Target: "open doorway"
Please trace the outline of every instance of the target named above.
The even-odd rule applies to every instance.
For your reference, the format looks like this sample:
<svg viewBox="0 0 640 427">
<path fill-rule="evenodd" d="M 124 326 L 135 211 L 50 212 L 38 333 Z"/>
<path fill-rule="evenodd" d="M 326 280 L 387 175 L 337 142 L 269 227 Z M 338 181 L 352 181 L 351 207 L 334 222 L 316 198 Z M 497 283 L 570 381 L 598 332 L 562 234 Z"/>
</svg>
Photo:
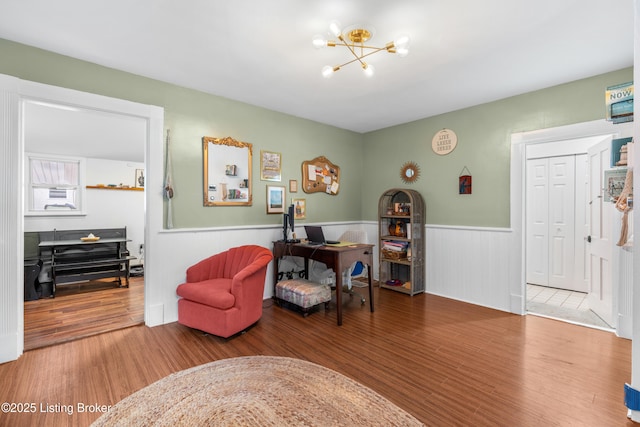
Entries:
<svg viewBox="0 0 640 427">
<path fill-rule="evenodd" d="M 600 207 L 601 199 L 590 200 L 589 191 L 589 166 L 590 158 L 587 153 L 591 147 L 603 141 L 610 142 L 611 136 L 596 136 L 527 145 L 526 150 L 526 296 L 526 308 L 528 313 L 542 315 L 602 328 L 614 328 L 611 319 L 603 319 L 589 304 L 590 281 L 589 256 L 590 246 L 587 240 L 590 228 L 589 220 L 591 205 Z"/>
<path fill-rule="evenodd" d="M 531 237 L 531 205 L 539 207 L 528 192 L 528 161 L 532 159 L 548 159 L 540 162 L 549 165 L 554 164 L 553 158 L 561 158 L 557 171 L 565 173 L 572 168 L 565 165 L 567 157 L 571 159 L 570 163 L 580 171 L 585 171 L 583 157 L 594 144 L 609 137 L 619 138 L 631 134 L 631 125 L 613 125 L 603 120 L 516 134 L 512 135 L 512 190 L 511 194 L 512 224 L 522 251 L 521 289 L 523 314 L 534 313 L 582 324 L 594 324 L 582 318 L 571 318 L 556 307 L 552 313 L 543 312 L 544 306 L 531 307 L 530 301 L 536 296 L 538 301 L 543 300 L 559 306 L 558 301 L 570 301 L 575 307 L 580 299 L 588 305 L 588 295 L 592 294 L 591 276 L 599 264 L 592 262 L 590 244 L 584 240 L 590 237 L 592 225 L 581 219 L 576 219 L 575 214 L 592 206 L 594 201 L 601 202 L 601 198 L 595 198 L 581 178 L 576 179 L 575 171 L 570 174 L 574 177 L 574 193 L 563 194 L 566 189 L 561 181 L 554 190 L 563 189 L 554 196 L 571 201 L 580 208 L 571 215 L 570 234 L 561 229 L 567 225 L 554 223 L 555 217 L 548 221 L 553 227 L 541 238 Z M 614 256 L 605 263 L 608 270 L 596 273 L 611 275 L 611 317 L 618 335 L 627 336 L 631 329 L 631 315 L 630 308 L 617 305 L 624 300 L 630 285 L 620 274 L 626 261 L 624 256 L 614 250 Z M 546 274 L 546 282 L 542 291 L 527 285 L 536 262 L 529 259 L 535 244 L 547 248 L 547 253 L 541 256 L 547 268 L 533 272 Z M 571 287 L 561 282 L 567 278 L 579 282 L 586 277 L 588 285 L 587 291 L 579 295 L 571 295 Z M 577 249 L 573 254 L 549 254 L 554 250 L 564 249 L 567 244 Z M 584 202 L 576 200 L 576 190 L 584 198 Z M 545 203 L 559 203 L 547 197 Z M 583 252 L 580 247 L 584 243 L 588 249 Z M 601 188 L 597 188 L 595 194 L 601 194 Z M 610 328 L 600 323 L 598 327 Z M 547 180 L 547 191 L 551 181 Z M 582 177 L 585 172 L 577 172 Z M 614 224 L 616 219 L 614 214 L 612 220 Z M 588 171 L 587 176 L 595 171 Z M 566 204 L 561 208 L 567 210 Z M 607 166 L 610 159 L 606 158 Z"/>
<path fill-rule="evenodd" d="M 2 266 L 1 272 L 5 286 L 2 288 L 0 328 L 5 332 L 0 336 L 0 362 L 15 360 L 24 352 L 24 246 L 23 242 L 24 228 L 24 164 L 25 160 L 23 115 L 22 110 L 24 100 L 38 100 L 63 106 L 80 107 L 97 111 L 108 112 L 140 118 L 146 122 L 145 161 L 146 171 L 145 188 L 162 188 L 164 108 L 28 81 L 5 75 L 0 75 L 0 94 L 1 104 L 0 125 L 5 131 L 0 133 L 0 146 L 4 148 L 0 161 L 3 166 L 0 170 L 5 191 L 5 203 L 0 204 L 3 251 L 0 255 Z M 151 326 L 162 324 L 164 320 L 163 302 L 154 298 L 154 291 L 162 281 L 161 271 L 153 267 L 161 264 L 161 257 L 155 257 L 159 234 L 163 228 L 163 198 L 161 192 L 144 191 L 145 206 L 144 221 L 145 273 L 144 304 L 145 324 Z"/>
<path fill-rule="evenodd" d="M 147 138 L 147 121 L 139 117 L 38 100 L 24 99 L 22 104 L 25 166 L 24 225 L 25 237 L 43 235 L 54 230 L 88 230 L 125 229 L 129 269 L 134 273 L 129 280 L 129 287 L 120 287 L 111 279 L 73 281 L 57 288 L 54 299 L 52 294 L 50 259 L 25 241 L 25 266 L 30 257 L 43 258 L 44 264 L 37 276 L 38 292 L 27 300 L 26 293 L 24 312 L 25 350 L 37 348 L 129 326 L 144 323 L 144 255 L 145 201 L 144 192 L 145 150 Z M 56 187 L 54 199 L 47 199 L 46 210 L 39 207 L 32 193 L 51 192 L 52 183 L 30 183 L 31 159 L 38 158 L 60 162 L 75 158 L 81 166 L 78 181 L 68 188 Z M 62 193 L 66 194 L 65 198 L 58 200 Z"/>
</svg>

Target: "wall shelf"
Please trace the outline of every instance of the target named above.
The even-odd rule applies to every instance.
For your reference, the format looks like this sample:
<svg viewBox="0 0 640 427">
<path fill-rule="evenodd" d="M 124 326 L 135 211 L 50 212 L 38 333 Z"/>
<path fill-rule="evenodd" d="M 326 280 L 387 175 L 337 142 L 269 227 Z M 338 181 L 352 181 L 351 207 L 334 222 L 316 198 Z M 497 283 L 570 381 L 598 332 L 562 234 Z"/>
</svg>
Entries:
<svg viewBox="0 0 640 427">
<path fill-rule="evenodd" d="M 109 190 L 140 191 L 144 191 L 144 187 L 119 187 L 99 186 L 86 186 L 87 189 L 92 189 Z"/>
</svg>

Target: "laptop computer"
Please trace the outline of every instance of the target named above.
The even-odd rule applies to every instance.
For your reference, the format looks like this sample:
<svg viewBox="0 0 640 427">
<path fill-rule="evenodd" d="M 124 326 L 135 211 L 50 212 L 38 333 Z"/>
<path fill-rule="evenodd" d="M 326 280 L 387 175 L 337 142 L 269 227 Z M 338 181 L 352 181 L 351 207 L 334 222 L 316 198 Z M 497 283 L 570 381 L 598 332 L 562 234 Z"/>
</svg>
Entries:
<svg viewBox="0 0 640 427">
<path fill-rule="evenodd" d="M 304 227 L 307 235 L 308 243 L 314 245 L 337 244 L 341 243 L 338 241 L 330 240 L 326 240 L 321 226 L 313 226 L 305 225 Z"/>
</svg>

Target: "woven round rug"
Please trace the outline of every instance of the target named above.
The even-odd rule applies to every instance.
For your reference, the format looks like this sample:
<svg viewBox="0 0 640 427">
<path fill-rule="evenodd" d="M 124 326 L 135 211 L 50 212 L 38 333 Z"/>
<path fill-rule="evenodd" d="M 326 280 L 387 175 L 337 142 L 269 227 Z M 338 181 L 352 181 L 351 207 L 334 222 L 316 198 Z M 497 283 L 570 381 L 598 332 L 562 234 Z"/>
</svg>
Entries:
<svg viewBox="0 0 640 427">
<path fill-rule="evenodd" d="M 94 422 L 93 426 L 243 426 L 370 426 L 374 425 L 395 426 L 419 426 L 424 424 L 376 392 L 337 372 L 313 363 L 293 358 L 265 356 L 251 356 L 219 360 L 172 374 L 142 389 L 119 402 Z"/>
</svg>

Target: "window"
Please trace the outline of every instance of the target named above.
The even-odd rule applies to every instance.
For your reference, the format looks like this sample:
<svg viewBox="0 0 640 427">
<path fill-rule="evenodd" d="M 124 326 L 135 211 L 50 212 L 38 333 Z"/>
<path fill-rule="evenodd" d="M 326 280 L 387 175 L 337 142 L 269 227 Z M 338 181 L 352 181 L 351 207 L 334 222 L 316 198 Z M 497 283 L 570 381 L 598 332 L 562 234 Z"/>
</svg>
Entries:
<svg viewBox="0 0 640 427">
<path fill-rule="evenodd" d="M 50 156 L 45 157 L 41 155 L 28 155 L 27 180 L 29 193 L 26 198 L 28 204 L 27 209 L 27 214 L 34 215 L 65 215 L 84 214 L 83 203 L 83 188 L 85 164 L 84 159 L 74 158 L 65 158 Z"/>
</svg>

